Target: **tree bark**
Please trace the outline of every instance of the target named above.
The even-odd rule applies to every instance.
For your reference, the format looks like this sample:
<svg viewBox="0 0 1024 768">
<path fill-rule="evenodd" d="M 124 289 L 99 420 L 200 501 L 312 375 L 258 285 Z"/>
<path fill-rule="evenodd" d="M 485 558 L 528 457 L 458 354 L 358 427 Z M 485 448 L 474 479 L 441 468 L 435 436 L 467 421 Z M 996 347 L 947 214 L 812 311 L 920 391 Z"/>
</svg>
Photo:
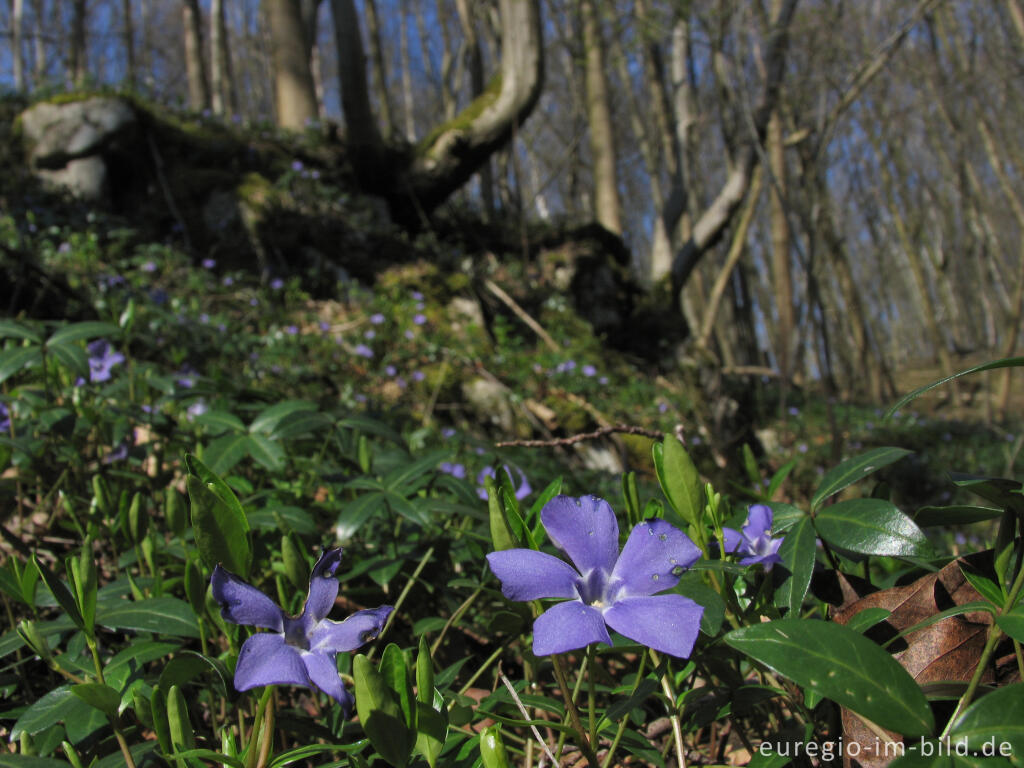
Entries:
<svg viewBox="0 0 1024 768">
<path fill-rule="evenodd" d="M 12 0 L 11 11 L 11 20 L 12 56 L 14 87 L 17 92 L 22 92 L 26 90 L 26 84 L 23 53 L 23 36 L 24 0 Z"/>
<path fill-rule="evenodd" d="M 211 106 L 214 114 L 223 115 L 228 112 L 236 113 L 238 109 L 235 85 L 231 65 L 230 46 L 226 21 L 225 0 L 211 0 L 210 24 L 211 30 Z"/>
<path fill-rule="evenodd" d="M 793 363 L 792 356 L 795 321 L 792 278 L 790 262 L 790 234 L 787 213 L 786 191 L 787 187 L 782 125 L 780 115 L 776 109 L 769 120 L 767 136 L 768 163 L 771 171 L 769 205 L 772 247 L 771 251 L 772 281 L 778 319 L 776 327 L 777 337 L 776 351 L 781 384 L 784 390 L 793 375 Z"/>
<path fill-rule="evenodd" d="M 483 60 L 480 42 L 468 0 L 456 0 L 456 8 L 464 40 L 464 56 L 469 76 L 471 97 L 475 99 L 483 94 L 485 86 Z M 495 184 L 490 157 L 482 165 L 480 171 L 480 190 L 485 214 L 489 217 L 494 217 L 495 211 L 494 188 Z"/>
<path fill-rule="evenodd" d="M 797 0 L 783 0 L 779 12 L 772 21 L 768 37 L 764 62 L 765 78 L 760 103 L 754 113 L 752 129 L 733 154 L 735 159 L 724 184 L 715 198 L 696 220 L 691 234 L 674 258 L 671 269 L 672 300 L 676 301 L 698 262 L 718 240 L 732 219 L 745 196 L 750 184 L 752 170 L 758 155 L 758 147 L 764 140 L 768 121 L 777 101 L 784 72 L 789 27 L 795 11 Z M 671 232 L 678 220 L 678 216 L 666 220 L 666 229 Z M 682 214 L 682 207 L 678 206 L 678 215 Z"/>
<path fill-rule="evenodd" d="M 87 11 L 86 0 L 73 0 L 71 32 L 70 37 L 69 67 L 68 76 L 74 87 L 83 87 L 87 76 L 86 51 L 86 17 Z"/>
<path fill-rule="evenodd" d="M 604 56 L 604 45 L 596 0 L 579 0 L 579 10 L 582 24 L 585 55 L 585 68 L 586 100 L 592 161 L 596 219 L 599 224 L 616 235 L 621 235 L 622 229 L 616 160 L 615 141 Z"/>
<path fill-rule="evenodd" d="M 400 73 L 405 137 L 410 143 L 415 141 L 415 101 L 413 93 L 412 78 L 407 25 L 407 0 L 401 0 L 399 11 L 399 51 Z"/>
<path fill-rule="evenodd" d="M 208 109 L 210 105 L 210 96 L 202 40 L 202 18 L 198 0 L 184 0 L 182 6 L 186 71 L 187 75 L 189 106 L 194 111 Z"/>
<path fill-rule="evenodd" d="M 310 50 L 300 7 L 294 0 L 264 0 L 267 11 L 267 20 L 270 32 L 274 75 L 274 87 L 277 123 L 280 127 L 293 130 L 301 130 L 319 117 L 309 54 Z"/>
<path fill-rule="evenodd" d="M 134 39 L 134 28 L 132 8 L 132 0 L 122 0 L 122 32 L 124 41 L 126 61 L 126 81 L 131 89 L 135 89 L 137 84 L 137 68 Z"/>
</svg>

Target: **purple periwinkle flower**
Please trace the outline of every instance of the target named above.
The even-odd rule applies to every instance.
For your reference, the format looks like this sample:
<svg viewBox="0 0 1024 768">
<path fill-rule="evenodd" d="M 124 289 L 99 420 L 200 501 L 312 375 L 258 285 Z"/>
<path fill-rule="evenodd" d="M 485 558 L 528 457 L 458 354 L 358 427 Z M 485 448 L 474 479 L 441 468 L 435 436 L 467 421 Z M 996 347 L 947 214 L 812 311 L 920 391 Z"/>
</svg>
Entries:
<svg viewBox="0 0 1024 768">
<path fill-rule="evenodd" d="M 189 364 L 184 364 L 181 369 L 178 376 L 175 380 L 176 385 L 182 388 L 189 389 L 194 388 L 198 374 L 198 371 Z"/>
<path fill-rule="evenodd" d="M 745 565 L 763 564 L 767 572 L 774 564 L 782 562 L 778 554 L 782 539 L 770 537 L 773 520 L 773 512 L 770 507 L 762 504 L 754 504 L 749 509 L 747 521 L 741 532 L 730 528 L 723 528 L 725 550 L 743 555 L 740 564 Z"/>
<path fill-rule="evenodd" d="M 285 332 L 289 335 L 296 335 L 299 333 L 299 329 L 297 325 L 290 325 L 285 328 Z"/>
<path fill-rule="evenodd" d="M 478 496 L 485 501 L 489 497 L 484 483 L 486 477 L 496 478 L 496 470 L 492 467 L 486 467 L 478 473 L 477 480 L 478 487 L 477 492 Z M 525 474 L 522 469 L 518 467 L 514 467 L 516 473 L 518 471 L 520 483 L 515 492 L 516 499 L 521 500 L 527 497 L 533 491 Z M 505 463 L 504 468 L 510 477 L 514 480 L 515 476 L 513 472 L 513 468 Z"/>
<path fill-rule="evenodd" d="M 203 268 L 208 269 L 213 269 L 216 265 L 216 261 L 211 258 L 207 258 L 202 260 L 201 264 Z"/>
<path fill-rule="evenodd" d="M 385 369 L 386 376 L 393 377 L 397 374 L 397 368 L 393 365 L 387 365 Z"/>
<path fill-rule="evenodd" d="M 275 278 L 271 280 L 269 285 L 271 289 L 276 291 L 280 290 L 284 287 L 284 283 L 283 279 L 279 278 Z"/>
<path fill-rule="evenodd" d="M 370 323 L 375 325 L 379 325 L 384 323 L 386 318 L 382 313 L 376 313 L 371 315 L 369 319 Z"/>
<path fill-rule="evenodd" d="M 302 171 L 304 167 L 302 161 L 295 159 L 291 165 L 291 169 L 296 172 Z"/>
<path fill-rule="evenodd" d="M 411 378 L 416 382 L 420 382 L 425 379 L 425 375 L 422 371 L 416 370 L 411 374 Z"/>
<path fill-rule="evenodd" d="M 460 479 L 464 479 L 467 474 L 466 467 L 462 464 L 445 461 L 440 464 L 439 468 L 441 472 L 448 474 Z"/>
<path fill-rule="evenodd" d="M 189 421 L 191 421 L 209 411 L 209 407 L 205 401 L 199 400 L 189 406 L 186 410 L 186 415 Z"/>
<path fill-rule="evenodd" d="M 122 363 L 126 360 L 123 355 L 112 350 L 108 342 L 101 338 L 86 345 L 89 356 L 88 361 L 90 369 L 90 375 L 89 380 L 94 383 L 108 381 L 111 377 L 111 368 L 117 364 Z"/>
<path fill-rule="evenodd" d="M 566 600 L 547 609 L 534 623 L 533 653 L 539 656 L 561 653 L 599 642 L 613 645 L 607 627 L 642 645 L 682 658 L 689 657 L 696 640 L 704 608 L 680 594 L 655 595 L 678 584 L 681 572 L 700 559 L 700 550 L 686 535 L 662 519 L 652 519 L 634 526 L 620 554 L 618 522 L 608 502 L 593 496 L 574 498 L 560 494 L 547 503 L 541 511 L 541 520 L 554 545 L 567 554 L 573 565 L 551 555 L 530 549 L 514 549 L 491 553 L 487 557 L 491 569 L 502 583 L 502 593 L 511 600 L 522 601 L 559 597 Z"/>
<path fill-rule="evenodd" d="M 144 272 L 151 273 L 157 271 L 158 266 L 154 260 L 148 260 L 141 265 L 141 270 Z"/>
<path fill-rule="evenodd" d="M 7 433 L 10 429 L 10 413 L 7 407 L 4 403 L 0 403 L 0 433 Z"/>
<path fill-rule="evenodd" d="M 422 293 L 418 291 L 412 291 L 410 295 L 413 300 L 418 302 L 423 300 L 424 297 Z"/>
<path fill-rule="evenodd" d="M 225 287 L 229 287 L 233 286 L 234 282 L 234 278 L 230 276 L 225 276 L 222 281 L 222 283 Z"/>
<path fill-rule="evenodd" d="M 372 328 L 364 332 L 364 338 L 368 340 L 375 339 L 376 333 Z"/>
<path fill-rule="evenodd" d="M 404 333 L 405 338 L 411 341 L 414 337 L 414 333 L 411 329 L 407 329 Z"/>
<path fill-rule="evenodd" d="M 385 605 L 378 608 L 358 611 L 340 623 L 326 618 L 334 604 L 340 586 L 335 575 L 343 553 L 340 548 L 325 551 L 313 568 L 307 598 L 301 614 L 296 617 L 287 616 L 268 596 L 217 564 L 211 579 L 212 595 L 220 605 L 222 618 L 237 624 L 266 628 L 273 632 L 253 634 L 243 643 L 235 670 L 234 685 L 237 690 L 244 691 L 258 686 L 284 684 L 316 687 L 340 703 L 348 713 L 354 700 L 342 683 L 335 661 L 336 653 L 354 650 L 379 636 L 393 607 Z"/>
<path fill-rule="evenodd" d="M 591 377 L 595 376 L 597 371 L 594 365 L 586 364 L 581 369 L 582 374 L 586 377 Z"/>
<path fill-rule="evenodd" d="M 427 320 L 426 316 L 421 313 L 417 313 L 413 318 L 413 322 L 417 325 L 421 325 L 426 324 Z"/>
<path fill-rule="evenodd" d="M 355 347 L 353 351 L 356 355 L 364 357 L 368 359 L 374 357 L 374 351 L 364 344 L 360 344 Z"/>
</svg>

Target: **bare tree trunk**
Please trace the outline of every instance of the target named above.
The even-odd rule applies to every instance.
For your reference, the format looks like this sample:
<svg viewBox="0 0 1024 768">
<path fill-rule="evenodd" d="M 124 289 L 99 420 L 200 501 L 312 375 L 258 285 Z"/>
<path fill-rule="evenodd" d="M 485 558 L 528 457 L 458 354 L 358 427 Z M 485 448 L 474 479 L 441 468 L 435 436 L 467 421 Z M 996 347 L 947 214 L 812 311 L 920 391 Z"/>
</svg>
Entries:
<svg viewBox="0 0 1024 768">
<path fill-rule="evenodd" d="M 453 55 L 451 34 L 449 28 L 449 21 L 447 12 L 444 6 L 444 0 L 437 0 L 436 5 L 439 26 L 442 37 L 442 51 L 440 77 L 442 104 L 444 109 L 445 121 L 454 118 L 457 106 L 457 89 L 453 86 L 452 73 L 454 59 Z"/>
<path fill-rule="evenodd" d="M 86 53 L 86 17 L 87 11 L 86 0 L 73 0 L 72 11 L 72 20 L 70 40 L 69 67 L 68 76 L 74 87 L 83 87 L 87 76 Z"/>
<path fill-rule="evenodd" d="M 23 46 L 23 34 L 24 0 L 12 0 L 11 11 L 11 21 L 12 55 L 14 87 L 17 92 L 24 92 L 26 88 L 26 81 L 24 69 Z"/>
<path fill-rule="evenodd" d="M 771 170 L 771 179 L 769 200 L 772 248 L 772 280 L 778 317 L 776 330 L 778 340 L 776 349 L 782 388 L 785 390 L 793 374 L 792 348 L 795 325 L 792 278 L 790 263 L 790 234 L 787 216 L 787 179 L 781 120 L 778 110 L 774 110 L 768 125 L 767 138 L 768 164 Z"/>
<path fill-rule="evenodd" d="M 367 163 L 364 172 L 371 172 L 379 161 L 379 156 L 383 150 L 381 138 L 376 125 L 367 89 L 366 64 L 354 0 L 332 0 L 331 6 L 337 49 L 342 104 L 347 132 L 347 138 L 354 161 Z M 387 105 L 386 93 L 382 93 L 382 104 Z M 379 76 L 383 83 L 385 73 L 380 69 Z M 371 42 L 376 37 L 371 33 Z"/>
<path fill-rule="evenodd" d="M 464 40 L 464 54 L 470 80 L 470 93 L 474 100 L 484 93 L 484 72 L 481 46 L 471 8 L 468 0 L 456 0 L 456 8 Z M 489 217 L 493 218 L 496 212 L 494 193 L 495 182 L 492 167 L 492 159 L 488 159 L 482 164 L 480 172 L 480 189 L 484 212 Z"/>
<path fill-rule="evenodd" d="M 134 39 L 134 29 L 132 9 L 132 0 L 122 0 L 122 14 L 123 32 L 126 60 L 126 80 L 130 88 L 134 90 L 137 84 L 137 68 Z"/>
<path fill-rule="evenodd" d="M 226 18 L 225 0 L 211 0 L 210 22 L 211 32 L 211 103 L 213 114 L 223 115 L 227 112 L 236 113 L 238 108 L 235 85 L 231 65 L 230 46 Z"/>
<path fill-rule="evenodd" d="M 186 69 L 188 85 L 189 107 L 193 110 L 198 111 L 209 108 L 210 98 L 202 40 L 202 18 L 198 0 L 184 0 L 182 5 Z"/>
<path fill-rule="evenodd" d="M 757 158 L 758 144 L 764 141 L 768 121 L 777 101 L 783 75 L 789 28 L 798 0 L 784 0 L 771 23 L 764 60 L 765 79 L 760 103 L 754 113 L 752 135 L 746 137 L 733 153 L 734 159 L 724 184 L 715 198 L 696 220 L 691 235 L 674 257 L 671 272 L 672 296 L 675 301 L 700 259 L 719 239 L 744 198 L 749 187 L 752 170 Z M 671 232 L 683 210 L 680 204 L 666 221 L 666 229 Z"/>
<path fill-rule="evenodd" d="M 277 124 L 283 128 L 294 130 L 301 130 L 318 117 L 317 99 L 310 64 L 309 47 L 300 7 L 292 0 L 264 0 L 271 39 Z"/>
<path fill-rule="evenodd" d="M 381 132 L 385 139 L 390 139 L 394 134 L 394 121 L 387 80 L 387 73 L 381 40 L 378 16 L 376 8 L 376 0 L 365 0 L 364 4 L 367 22 L 368 40 L 370 51 L 370 57 L 373 67 L 374 81 L 381 123 Z M 358 27 L 354 27 L 355 31 L 358 37 Z M 365 64 L 361 67 L 365 70 Z M 355 15 L 353 11 L 353 20 Z"/>
<path fill-rule="evenodd" d="M 34 86 L 38 87 L 45 79 L 47 66 L 43 32 L 43 21 L 47 16 L 45 6 L 45 0 L 37 0 L 34 4 L 33 45 L 34 52 L 33 71 Z"/>
<path fill-rule="evenodd" d="M 409 48 L 407 22 L 407 0 L 401 0 L 399 15 L 399 45 L 400 75 L 402 90 L 403 115 L 406 141 L 414 142 L 416 138 L 415 121 L 415 109 Z"/>
<path fill-rule="evenodd" d="M 588 117 L 595 197 L 595 211 L 597 222 L 610 232 L 621 236 L 622 230 L 614 133 L 604 56 L 604 45 L 597 5 L 598 0 L 580 0 L 579 7 L 583 31 L 583 41 L 585 53 L 585 76 Z"/>
</svg>

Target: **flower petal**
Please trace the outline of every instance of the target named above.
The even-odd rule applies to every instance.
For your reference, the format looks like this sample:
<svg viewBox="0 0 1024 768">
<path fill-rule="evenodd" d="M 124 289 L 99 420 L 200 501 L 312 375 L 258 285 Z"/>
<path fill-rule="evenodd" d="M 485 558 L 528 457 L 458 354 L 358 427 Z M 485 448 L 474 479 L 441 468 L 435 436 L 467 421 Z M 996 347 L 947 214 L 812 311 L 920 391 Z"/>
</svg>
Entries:
<svg viewBox="0 0 1024 768">
<path fill-rule="evenodd" d="M 744 537 L 740 532 L 731 528 L 723 527 L 722 531 L 723 533 L 725 552 L 730 553 L 736 552 L 744 543 Z"/>
<path fill-rule="evenodd" d="M 682 658 L 688 657 L 692 651 L 699 631 L 700 621 L 704 608 L 692 600 L 677 594 L 652 596 L 628 597 L 618 600 L 604 611 L 604 618 L 611 627 L 622 635 L 653 649 Z"/>
<path fill-rule="evenodd" d="M 251 636 L 246 640 L 241 649 L 235 671 L 234 686 L 239 691 L 244 691 L 258 686 L 276 684 L 309 685 L 309 678 L 299 649 L 287 644 L 282 635 L 271 633 L 259 633 Z"/>
<path fill-rule="evenodd" d="M 564 495 L 559 495 L 550 500 L 541 511 L 541 519 L 548 534 L 556 546 L 564 550 L 584 577 L 593 569 L 600 569 L 610 574 L 618 555 L 618 525 L 613 511 L 606 501 L 593 496 L 584 496 L 577 499 Z"/>
<path fill-rule="evenodd" d="M 341 704 L 347 714 L 351 709 L 354 699 L 344 686 L 340 676 L 332 653 L 314 652 L 300 652 L 309 679 L 318 688 Z"/>
<path fill-rule="evenodd" d="M 327 653 L 334 653 L 354 650 L 376 638 L 380 634 L 393 607 L 386 605 L 378 608 L 358 611 L 341 622 L 323 620 L 313 627 L 309 635 L 310 650 L 314 652 Z"/>
<path fill-rule="evenodd" d="M 675 586 L 683 569 L 688 568 L 700 558 L 701 551 L 682 531 L 664 520 L 653 519 L 638 524 L 633 528 L 611 575 L 610 584 L 613 591 L 617 581 L 623 588 L 626 595 L 649 595 Z"/>
<path fill-rule="evenodd" d="M 548 554 L 527 549 L 511 549 L 487 554 L 488 565 L 501 582 L 503 595 L 511 600 L 522 601 L 544 598 L 578 598 L 576 587 L 581 576 L 570 565 L 560 559 Z"/>
<path fill-rule="evenodd" d="M 584 647 L 595 642 L 602 642 L 611 645 L 611 640 L 600 612 L 578 600 L 573 600 L 554 605 L 538 617 L 534 623 L 533 651 L 536 656 L 543 656 L 563 652 Z"/>
<path fill-rule="evenodd" d="M 217 564 L 211 578 L 212 595 L 221 607 L 221 614 L 225 620 L 238 624 L 261 627 L 283 632 L 283 614 L 280 608 L 267 596 Z"/>
<path fill-rule="evenodd" d="M 749 507 L 747 523 L 744 525 L 743 534 L 747 539 L 752 541 L 763 535 L 767 534 L 771 528 L 773 520 L 773 511 L 768 506 L 761 504 L 755 504 Z"/>
<path fill-rule="evenodd" d="M 311 574 L 308 596 L 302 612 L 302 619 L 307 622 L 310 629 L 329 614 L 333 606 L 339 590 L 339 584 L 337 579 L 334 575 L 340 564 L 342 549 L 336 548 L 322 553 Z"/>
</svg>

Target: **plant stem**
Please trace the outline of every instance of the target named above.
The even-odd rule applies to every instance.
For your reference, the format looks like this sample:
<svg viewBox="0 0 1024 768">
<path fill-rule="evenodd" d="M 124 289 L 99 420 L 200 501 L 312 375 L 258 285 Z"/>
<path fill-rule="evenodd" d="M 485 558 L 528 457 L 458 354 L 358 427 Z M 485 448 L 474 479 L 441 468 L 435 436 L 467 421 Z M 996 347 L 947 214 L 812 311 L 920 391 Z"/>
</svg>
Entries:
<svg viewBox="0 0 1024 768">
<path fill-rule="evenodd" d="M 413 573 L 407 581 L 406 584 L 395 603 L 394 608 L 389 615 L 384 627 L 379 636 L 380 637 L 386 634 L 394 618 L 420 574 L 433 554 L 436 549 L 432 545 L 423 555 Z M 367 656 L 372 659 L 374 649 L 371 649 Z"/>
<path fill-rule="evenodd" d="M 561 690 L 566 708 L 570 715 L 573 729 L 577 732 L 582 754 L 592 768 L 599 768 L 600 764 L 594 751 L 593 746 L 590 742 L 581 722 L 579 712 L 571 696 L 564 667 L 564 660 L 560 654 L 553 654 L 551 658 L 556 679 Z"/>
<path fill-rule="evenodd" d="M 669 716 L 672 727 L 674 741 L 677 754 L 677 764 L 682 768 L 686 765 L 685 760 L 685 753 L 682 738 L 681 724 L 676 707 L 676 692 L 671 679 L 671 665 L 666 661 L 666 670 L 661 679 L 662 688 L 669 702 Z M 649 649 L 652 660 L 657 667 L 660 662 L 657 654 L 653 649 Z"/>
<path fill-rule="evenodd" d="M 628 713 L 624 713 L 610 747 L 602 764 L 601 768 L 610 768 L 615 751 L 624 733 L 626 727 L 629 720 Z M 637 673 L 635 683 L 629 696 L 634 696 L 644 675 L 647 658 L 646 654 L 641 654 L 639 667 Z"/>
</svg>

